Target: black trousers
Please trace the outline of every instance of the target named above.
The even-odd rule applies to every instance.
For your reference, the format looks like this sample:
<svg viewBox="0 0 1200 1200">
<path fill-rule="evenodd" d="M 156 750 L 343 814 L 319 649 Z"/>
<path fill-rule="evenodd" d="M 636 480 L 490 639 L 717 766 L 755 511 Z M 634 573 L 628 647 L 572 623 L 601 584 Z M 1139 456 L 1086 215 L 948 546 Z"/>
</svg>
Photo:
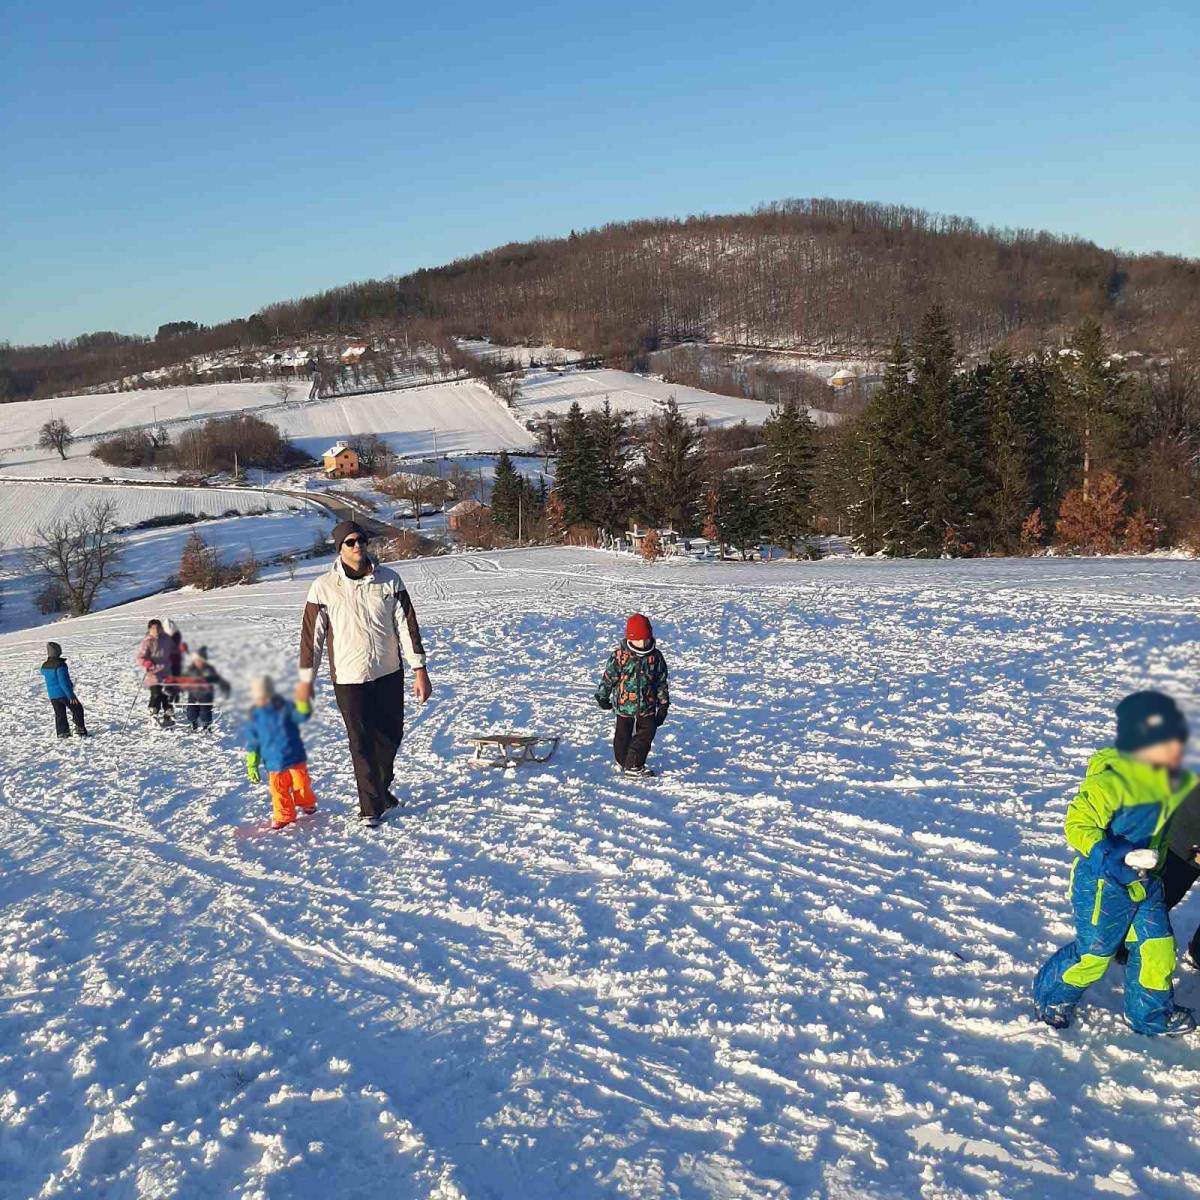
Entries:
<svg viewBox="0 0 1200 1200">
<path fill-rule="evenodd" d="M 1200 867 L 1184 858 L 1168 851 L 1161 874 L 1167 908 L 1172 909 L 1181 902 L 1200 875 Z M 1200 926 L 1193 932 L 1189 946 L 1189 955 L 1200 963 Z"/>
<path fill-rule="evenodd" d="M 388 795 L 393 780 L 395 757 L 403 738 L 404 718 L 404 676 L 402 669 L 376 680 L 358 684 L 334 684 L 335 698 L 346 727 L 359 798 L 359 811 L 362 816 L 381 816 L 390 806 Z"/>
<path fill-rule="evenodd" d="M 152 712 L 158 712 L 163 711 L 169 713 L 172 707 L 172 699 L 163 685 L 151 685 L 149 696 L 149 707 Z"/>
<path fill-rule="evenodd" d="M 616 718 L 613 747 L 615 761 L 625 769 L 638 768 L 644 766 L 657 730 L 656 718 L 652 715 L 635 718 L 618 714 Z"/>
<path fill-rule="evenodd" d="M 87 736 L 83 706 L 78 700 L 68 701 L 60 699 L 51 699 L 54 712 L 57 737 L 70 737 L 70 730 L 68 724 L 68 710 L 74 725 L 75 733 L 80 736 Z"/>
<path fill-rule="evenodd" d="M 212 722 L 212 703 L 202 703 L 188 702 L 185 712 L 187 722 L 195 729 L 208 728 Z"/>
</svg>

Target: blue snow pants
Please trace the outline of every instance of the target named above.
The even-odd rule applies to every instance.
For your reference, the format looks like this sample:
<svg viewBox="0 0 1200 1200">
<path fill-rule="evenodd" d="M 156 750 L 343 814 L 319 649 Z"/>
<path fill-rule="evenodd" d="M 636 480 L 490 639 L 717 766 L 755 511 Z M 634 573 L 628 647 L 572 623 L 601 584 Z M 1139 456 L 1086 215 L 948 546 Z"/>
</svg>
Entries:
<svg viewBox="0 0 1200 1200">
<path fill-rule="evenodd" d="M 1174 1009 L 1172 978 L 1176 963 L 1175 941 L 1168 914 L 1161 880 L 1155 875 L 1132 887 L 1135 893 L 1144 892 L 1144 900 L 1133 900 L 1128 889 L 1096 873 L 1083 858 L 1077 860 L 1072 872 L 1071 895 L 1077 938 L 1060 949 L 1041 967 L 1034 984 L 1034 1001 L 1040 1013 L 1052 1009 L 1070 1017 L 1087 987 L 1102 976 L 1123 940 L 1130 951 L 1125 973 L 1125 1012 L 1131 1028 L 1142 1034 L 1162 1033 Z"/>
</svg>

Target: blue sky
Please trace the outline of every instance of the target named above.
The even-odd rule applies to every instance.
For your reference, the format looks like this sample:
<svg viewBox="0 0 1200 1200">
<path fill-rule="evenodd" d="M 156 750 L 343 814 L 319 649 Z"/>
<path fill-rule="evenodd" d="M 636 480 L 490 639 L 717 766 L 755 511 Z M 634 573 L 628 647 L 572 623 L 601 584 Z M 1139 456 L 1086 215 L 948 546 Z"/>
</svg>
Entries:
<svg viewBox="0 0 1200 1200">
<path fill-rule="evenodd" d="M 406 272 L 506 242 L 634 217 L 742 210 L 772 199 L 814 194 L 902 202 L 997 224 L 1079 233 L 1104 245 L 1200 255 L 1200 17 L 1194 4 L 1052 4 L 807 3 L 477 4 L 410 6 L 366 0 L 354 7 L 306 3 L 23 4 L 0 0 L 0 162 L 0 340 L 30 342 L 104 328 L 147 333 L 169 319 L 212 321 L 353 279 Z"/>
</svg>

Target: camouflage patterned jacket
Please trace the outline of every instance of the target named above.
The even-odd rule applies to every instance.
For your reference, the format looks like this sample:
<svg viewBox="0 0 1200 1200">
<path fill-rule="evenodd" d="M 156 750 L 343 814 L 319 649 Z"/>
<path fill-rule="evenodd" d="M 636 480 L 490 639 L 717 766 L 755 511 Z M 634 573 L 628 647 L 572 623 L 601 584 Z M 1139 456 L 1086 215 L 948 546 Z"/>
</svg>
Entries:
<svg viewBox="0 0 1200 1200">
<path fill-rule="evenodd" d="M 595 695 L 597 702 L 604 708 L 612 708 L 619 714 L 632 717 L 647 716 L 657 713 L 669 706 L 668 669 L 662 653 L 654 646 L 647 652 L 639 654 L 630 648 L 627 642 L 622 642 L 611 655 Z"/>
</svg>

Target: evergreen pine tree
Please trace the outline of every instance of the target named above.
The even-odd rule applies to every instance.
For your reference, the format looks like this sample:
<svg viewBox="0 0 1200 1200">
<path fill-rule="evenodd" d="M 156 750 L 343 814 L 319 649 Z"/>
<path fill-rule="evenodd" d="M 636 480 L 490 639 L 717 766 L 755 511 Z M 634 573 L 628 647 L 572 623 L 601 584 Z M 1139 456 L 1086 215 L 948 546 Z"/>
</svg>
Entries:
<svg viewBox="0 0 1200 1200">
<path fill-rule="evenodd" d="M 521 520 L 521 508 L 524 497 L 525 482 L 515 468 L 507 452 L 502 450 L 497 461 L 491 496 L 492 521 L 509 537 L 517 537 Z"/>
<path fill-rule="evenodd" d="M 973 372 L 973 380 L 985 397 L 987 424 L 986 496 L 983 507 L 985 516 L 984 539 L 990 549 L 1004 553 L 1015 553 L 1020 549 L 1022 528 L 1034 507 L 1031 473 L 1032 459 L 1032 432 L 1027 423 L 1028 416 L 1016 378 L 1013 360 L 1006 351 L 998 350 L 991 355 L 986 365 Z"/>
<path fill-rule="evenodd" d="M 911 467 L 909 501 L 918 508 L 907 553 L 938 556 L 946 551 L 955 552 L 964 545 L 964 528 L 972 516 L 970 502 L 972 449 L 968 436 L 975 410 L 956 380 L 957 355 L 949 323 L 941 307 L 935 304 L 926 314 L 912 349 L 912 386 L 916 403 L 918 453 Z"/>
<path fill-rule="evenodd" d="M 652 418 L 648 424 L 644 445 L 644 461 L 641 473 L 644 506 L 652 522 L 668 525 L 681 533 L 692 533 L 696 523 L 696 513 L 703 488 L 703 468 L 699 435 L 693 423 L 682 414 L 673 396 L 668 400 L 666 411 Z"/>
<path fill-rule="evenodd" d="M 1058 395 L 1061 418 L 1074 443 L 1074 458 L 1084 497 L 1088 497 L 1093 473 L 1099 469 L 1120 469 L 1129 430 L 1130 412 L 1129 389 L 1119 370 L 1111 364 L 1103 332 L 1097 321 L 1088 319 L 1081 323 L 1072 337 L 1068 353 L 1059 358 Z"/>
<path fill-rule="evenodd" d="M 596 450 L 592 428 L 579 405 L 577 401 L 571 405 L 566 417 L 558 429 L 555 492 L 562 506 L 562 518 L 568 528 L 580 524 L 590 524 L 595 520 L 600 481 Z"/>
<path fill-rule="evenodd" d="M 919 487 L 924 467 L 923 436 L 921 414 L 911 376 L 912 366 L 907 346 L 899 339 L 894 345 L 881 386 L 873 396 L 862 421 L 862 441 L 857 489 L 860 495 L 851 521 L 856 545 L 862 552 L 901 555 L 919 553 L 918 537 L 923 521 L 923 496 Z"/>
<path fill-rule="evenodd" d="M 785 549 L 790 557 L 795 557 L 797 544 L 804 542 L 813 530 L 813 496 L 816 456 L 816 429 L 806 409 L 802 409 L 793 399 L 789 399 L 771 412 L 764 426 L 763 434 L 766 448 L 765 535 Z"/>
<path fill-rule="evenodd" d="M 732 470 L 722 477 L 718 486 L 716 513 L 716 524 L 722 543 L 735 547 L 744 560 L 749 550 L 760 542 L 766 532 L 769 510 L 753 476 L 746 470 Z"/>
<path fill-rule="evenodd" d="M 593 515 L 597 523 L 610 534 L 615 535 L 623 531 L 627 522 L 629 507 L 628 443 L 629 439 L 626 419 L 623 413 L 614 411 L 606 398 L 602 409 L 594 411 L 588 418 L 596 456 L 598 487 L 593 509 Z"/>
</svg>

